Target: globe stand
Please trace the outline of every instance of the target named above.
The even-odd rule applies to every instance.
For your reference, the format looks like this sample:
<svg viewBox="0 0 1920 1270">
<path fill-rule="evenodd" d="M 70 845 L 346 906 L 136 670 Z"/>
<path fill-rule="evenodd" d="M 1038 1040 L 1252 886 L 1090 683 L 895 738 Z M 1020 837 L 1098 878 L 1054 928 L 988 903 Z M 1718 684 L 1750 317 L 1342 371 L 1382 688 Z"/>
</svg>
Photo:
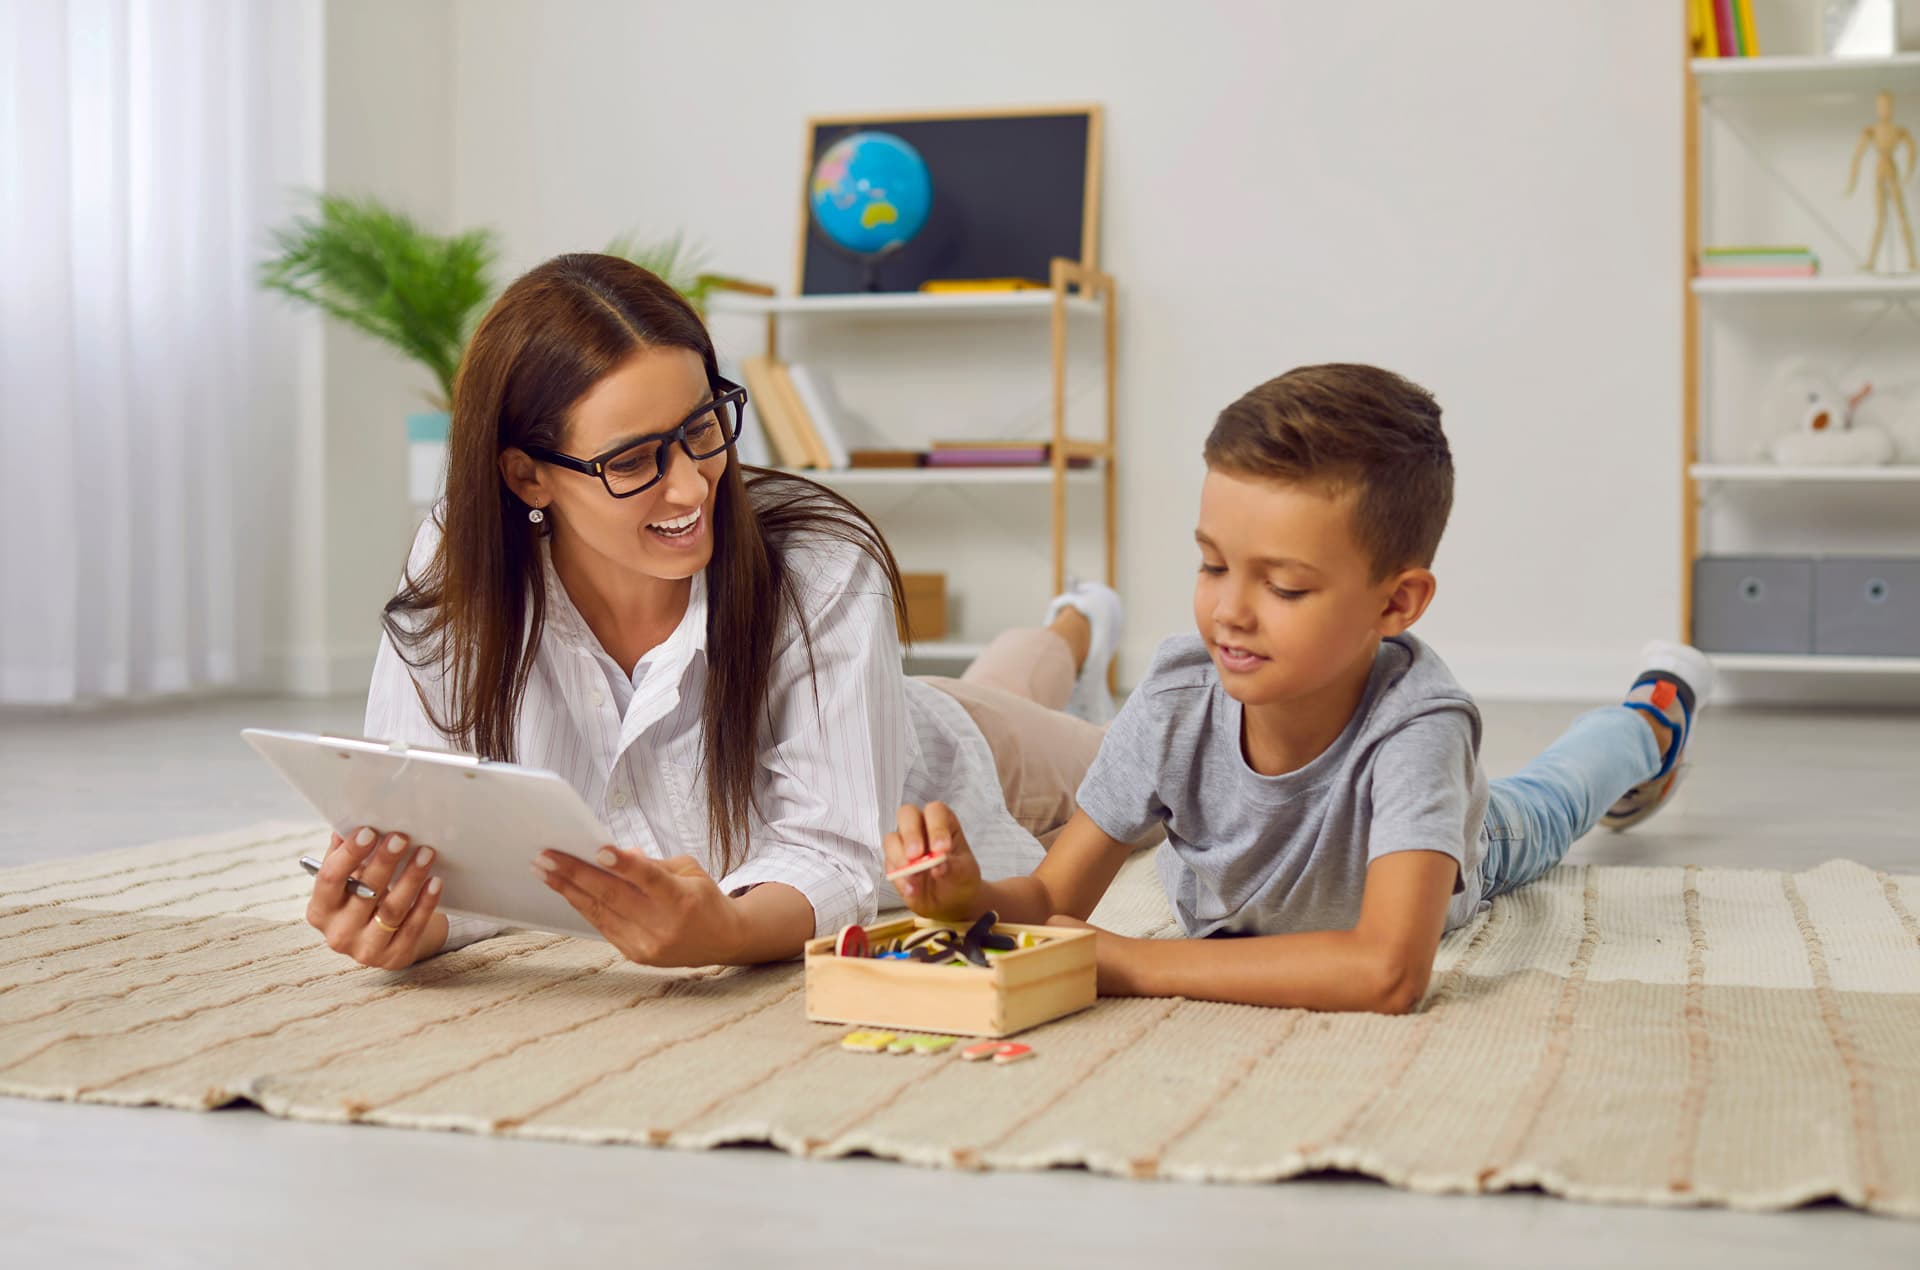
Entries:
<svg viewBox="0 0 1920 1270">
<path fill-rule="evenodd" d="M 901 252 L 907 244 L 896 242 L 875 252 L 860 252 L 849 249 L 836 242 L 810 218 L 810 223 L 815 239 L 832 253 L 861 268 L 861 293 L 879 293 L 883 291 L 880 279 L 880 270 L 883 264 Z"/>
</svg>

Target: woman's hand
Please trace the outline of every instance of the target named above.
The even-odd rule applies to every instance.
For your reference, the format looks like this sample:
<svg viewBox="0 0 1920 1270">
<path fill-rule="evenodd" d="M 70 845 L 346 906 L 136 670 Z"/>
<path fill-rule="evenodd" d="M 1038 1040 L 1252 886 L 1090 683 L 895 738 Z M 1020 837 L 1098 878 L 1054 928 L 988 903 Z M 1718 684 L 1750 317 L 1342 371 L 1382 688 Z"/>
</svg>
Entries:
<svg viewBox="0 0 1920 1270">
<path fill-rule="evenodd" d="M 954 814 L 944 803 L 933 802 L 924 809 L 910 805 L 899 808 L 897 832 L 887 835 L 883 843 L 886 870 L 890 873 L 923 860 L 930 854 L 943 860 L 923 872 L 897 879 L 896 887 L 910 908 L 920 915 L 939 920 L 967 920 L 976 915 L 970 910 L 982 885 L 978 863 Z"/>
<path fill-rule="evenodd" d="M 599 867 L 562 852 L 546 851 L 535 857 L 536 872 L 624 955 L 637 963 L 660 967 L 740 964 L 747 938 L 739 905 L 728 897 L 698 862 L 684 855 L 657 862 L 640 853 L 608 846 L 596 854 Z"/>
<path fill-rule="evenodd" d="M 346 840 L 334 834 L 321 869 L 316 876 L 306 916 L 309 923 L 322 933 L 328 946 L 365 966 L 398 970 L 438 951 L 447 937 L 447 918 L 436 912 L 442 883 L 429 872 L 435 853 L 431 847 L 421 846 L 408 857 L 409 841 L 400 833 L 383 835 L 369 826 Z M 364 898 L 349 884 L 354 877 L 376 894 L 374 899 Z"/>
</svg>

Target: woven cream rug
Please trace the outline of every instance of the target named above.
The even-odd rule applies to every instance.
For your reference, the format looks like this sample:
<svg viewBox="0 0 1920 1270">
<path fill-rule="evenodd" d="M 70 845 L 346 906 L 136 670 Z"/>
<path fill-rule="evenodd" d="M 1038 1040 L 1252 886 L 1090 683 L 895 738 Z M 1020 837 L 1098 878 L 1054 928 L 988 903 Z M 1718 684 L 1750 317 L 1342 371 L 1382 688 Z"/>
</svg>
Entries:
<svg viewBox="0 0 1920 1270">
<path fill-rule="evenodd" d="M 294 857 L 324 843 L 313 826 L 283 824 L 0 873 L 0 1092 L 31 1097 L 204 1109 L 246 1099 L 276 1115 L 557 1139 L 699 1148 L 748 1141 L 826 1158 L 855 1153 L 975 1170 L 1082 1166 L 1133 1178 L 1260 1181 L 1341 1168 L 1426 1192 L 1478 1192 L 1530 1186 L 1581 1200 L 1780 1208 L 1830 1196 L 1878 1212 L 1920 1216 L 1920 881 L 1836 861 L 1800 874 L 1679 868 L 1563 868 L 1445 941 L 1427 1004 L 1410 1017 L 1329 1016 L 1174 1000 L 1118 1000 L 1029 1034 L 1038 1060 L 1010 1067 L 841 1052 L 842 1028 L 805 1022 L 799 967 L 657 973 L 621 962 L 604 943 L 534 934 L 503 935 L 398 975 L 355 967 L 325 950 L 300 922 L 306 885 Z M 1143 853 L 1095 919 L 1134 933 L 1167 932 L 1168 914 Z"/>
</svg>

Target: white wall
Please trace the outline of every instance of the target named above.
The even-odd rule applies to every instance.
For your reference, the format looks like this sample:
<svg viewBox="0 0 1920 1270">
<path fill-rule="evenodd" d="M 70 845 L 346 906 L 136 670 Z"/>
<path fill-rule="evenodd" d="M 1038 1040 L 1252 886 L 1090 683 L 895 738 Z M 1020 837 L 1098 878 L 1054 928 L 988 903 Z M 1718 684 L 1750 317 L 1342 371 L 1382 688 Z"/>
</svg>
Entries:
<svg viewBox="0 0 1920 1270">
<path fill-rule="evenodd" d="M 1608 696 L 1642 638 L 1675 633 L 1678 608 L 1682 53 L 1675 7 L 1658 2 L 1481 0 L 1474 4 L 986 2 L 872 6 L 853 0 L 804 3 L 468 0 L 454 9 L 453 220 L 501 229 L 516 269 L 562 250 L 599 246 L 617 229 L 688 230 L 726 271 L 790 285 L 804 121 L 809 114 L 1090 101 L 1106 106 L 1103 262 L 1121 281 L 1122 588 L 1135 605 L 1123 671 L 1138 673 L 1157 638 L 1185 625 L 1200 444 L 1217 410 L 1240 391 L 1295 364 L 1336 358 L 1380 362 L 1428 384 L 1442 401 L 1460 472 L 1456 511 L 1439 563 L 1441 597 L 1423 628 L 1474 689 L 1493 695 Z"/>
<path fill-rule="evenodd" d="M 286 645 L 276 658 L 280 686 L 308 696 L 364 692 L 378 638 L 381 607 L 393 592 L 412 533 L 406 486 L 404 419 L 438 389 L 426 373 L 357 333 L 329 321 L 322 328 L 311 390 L 314 406 L 298 428 Z M 453 109 L 452 0 L 326 0 L 323 28 L 322 187 L 331 193 L 377 196 L 439 232 L 451 230 Z"/>
<path fill-rule="evenodd" d="M 1658 2 L 1483 0 L 1467 5 L 1050 0 L 892 4 L 878 16 L 859 0 L 666 2 L 493 0 L 328 0 L 327 186 L 381 194 L 438 227 L 494 226 L 513 272 L 558 251 L 599 247 L 618 231 L 689 232 L 723 271 L 791 285 L 805 118 L 814 114 L 1095 101 L 1106 109 L 1101 263 L 1121 281 L 1121 584 L 1134 614 L 1121 677 L 1139 673 L 1158 638 L 1186 626 L 1200 444 L 1217 410 L 1244 389 L 1295 364 L 1334 359 L 1377 361 L 1426 383 L 1442 400 L 1460 474 L 1455 514 L 1439 563 L 1441 597 L 1422 628 L 1474 690 L 1493 696 L 1607 697 L 1643 637 L 1675 634 L 1678 617 L 1682 54 L 1674 7 Z M 406 539 L 399 420 L 417 405 L 422 376 L 347 332 L 326 335 L 323 512 L 303 566 L 324 579 L 305 687 L 352 691 L 363 675 Z"/>
</svg>

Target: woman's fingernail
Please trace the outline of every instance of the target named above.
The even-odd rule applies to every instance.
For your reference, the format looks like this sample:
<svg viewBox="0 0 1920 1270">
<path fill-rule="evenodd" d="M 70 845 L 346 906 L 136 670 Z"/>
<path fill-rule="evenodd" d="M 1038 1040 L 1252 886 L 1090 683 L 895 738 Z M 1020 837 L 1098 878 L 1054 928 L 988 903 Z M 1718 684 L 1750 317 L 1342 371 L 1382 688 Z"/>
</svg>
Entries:
<svg viewBox="0 0 1920 1270">
<path fill-rule="evenodd" d="M 438 895 L 442 886 L 442 880 L 436 877 L 429 881 L 426 890 L 429 895 Z"/>
<path fill-rule="evenodd" d="M 943 839 L 934 841 L 932 849 L 934 854 L 946 854 L 950 849 L 950 841 Z"/>
<path fill-rule="evenodd" d="M 408 847 L 408 841 L 404 834 L 394 834 L 388 840 L 387 849 L 390 854 L 398 855 Z"/>
<path fill-rule="evenodd" d="M 534 862 L 536 869 L 546 872 L 550 872 L 558 866 L 550 855 L 543 853 L 536 856 Z"/>
<path fill-rule="evenodd" d="M 435 856 L 434 848 L 429 847 L 422 847 L 416 854 L 414 862 L 416 867 L 425 868 L 430 866 Z"/>
<path fill-rule="evenodd" d="M 376 834 L 371 828 L 363 828 L 354 836 L 354 845 L 365 848 L 372 845 L 375 840 Z"/>
<path fill-rule="evenodd" d="M 597 862 L 604 867 L 611 868 L 616 866 L 620 862 L 617 854 L 611 847 L 601 849 L 596 856 Z"/>
</svg>

